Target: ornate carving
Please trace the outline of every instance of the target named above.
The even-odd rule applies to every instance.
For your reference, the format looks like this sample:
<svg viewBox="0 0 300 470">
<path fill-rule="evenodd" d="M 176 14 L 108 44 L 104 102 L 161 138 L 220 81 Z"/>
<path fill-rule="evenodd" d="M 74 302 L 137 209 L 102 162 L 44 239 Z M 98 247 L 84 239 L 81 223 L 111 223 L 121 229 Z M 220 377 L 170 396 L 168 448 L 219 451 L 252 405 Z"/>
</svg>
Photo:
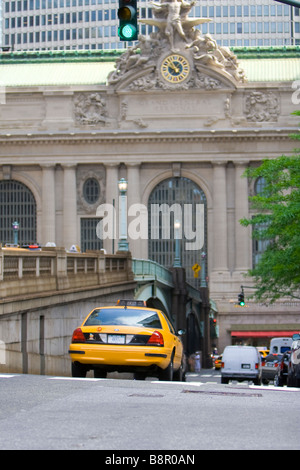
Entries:
<svg viewBox="0 0 300 470">
<path fill-rule="evenodd" d="M 151 33 L 149 40 L 140 34 L 138 44 L 130 48 L 116 61 L 115 70 L 108 77 L 109 86 L 123 87 L 140 91 L 146 91 L 155 89 L 176 90 L 194 88 L 202 88 L 208 90 L 218 89 L 224 86 L 234 88 L 237 84 L 246 81 L 244 72 L 239 67 L 236 56 L 227 48 L 218 46 L 215 40 L 209 35 L 203 36 L 199 30 L 195 30 L 194 26 L 211 21 L 206 18 L 191 18 L 187 16 L 195 3 L 194 0 L 190 3 L 184 0 L 171 0 L 164 2 L 150 2 L 153 7 L 153 18 L 139 20 L 143 23 L 157 27 L 159 31 Z M 185 79 L 178 72 L 178 81 L 175 76 L 179 69 L 174 58 L 177 53 L 182 57 L 186 57 L 191 71 Z M 169 73 L 164 77 L 161 68 L 162 60 L 166 60 L 167 65 L 169 56 L 173 55 L 170 61 Z"/>
<path fill-rule="evenodd" d="M 108 120 L 107 113 L 106 104 L 106 100 L 98 93 L 85 94 L 83 93 L 78 95 L 75 99 L 75 118 L 78 123 L 86 125 L 94 125 L 101 124 L 105 125 Z"/>
<path fill-rule="evenodd" d="M 267 93 L 257 91 L 253 91 L 246 97 L 245 104 L 245 113 L 247 121 L 256 122 L 260 122 L 267 121 L 276 122 L 280 113 L 279 101 L 275 94 L 271 92 Z"/>
</svg>

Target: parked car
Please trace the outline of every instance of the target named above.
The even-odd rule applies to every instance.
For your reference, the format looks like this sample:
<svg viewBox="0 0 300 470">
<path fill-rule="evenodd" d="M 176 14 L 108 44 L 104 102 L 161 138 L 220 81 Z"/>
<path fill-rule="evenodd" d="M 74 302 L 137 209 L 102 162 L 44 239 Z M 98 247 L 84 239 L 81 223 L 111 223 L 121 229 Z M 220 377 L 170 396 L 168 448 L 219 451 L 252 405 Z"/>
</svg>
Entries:
<svg viewBox="0 0 300 470">
<path fill-rule="evenodd" d="M 113 371 L 124 372 L 134 372 L 136 379 L 144 379 L 148 376 L 158 376 L 160 380 L 184 380 L 186 364 L 182 341 L 180 337 L 183 331 L 176 333 L 169 319 L 160 310 L 137 306 L 133 306 L 133 301 L 121 303 L 117 306 L 101 307 L 93 309 L 88 315 L 80 327 L 74 331 L 69 349 L 69 353 L 72 361 L 72 377 L 85 377 L 88 370 L 93 370 L 96 378 L 106 377 L 107 372 Z"/>
<path fill-rule="evenodd" d="M 264 358 L 268 355 L 270 351 L 267 349 L 261 349 L 257 348 L 261 356 L 262 361 L 263 359 Z"/>
<path fill-rule="evenodd" d="M 226 384 L 231 380 L 244 381 L 244 380 L 253 381 L 255 385 L 261 385 L 262 374 L 261 363 L 261 358 L 259 353 L 255 347 L 249 346 L 227 346 L 222 355 L 221 379 L 221 383 Z"/>
<path fill-rule="evenodd" d="M 287 381 L 289 364 L 290 359 L 291 351 L 286 351 L 283 355 L 279 364 L 277 368 L 276 374 L 274 378 L 274 385 L 278 386 L 282 386 L 287 385 Z"/>
<path fill-rule="evenodd" d="M 288 376 L 287 383 L 288 387 L 300 387 L 300 333 L 298 334 L 294 334 L 292 338 L 293 340 L 291 348 L 291 353 L 288 372 Z"/>
<path fill-rule="evenodd" d="M 262 380 L 263 384 L 268 384 L 272 380 L 273 382 L 277 372 L 277 368 L 283 356 L 283 354 L 270 354 L 264 358 L 262 362 Z"/>
</svg>

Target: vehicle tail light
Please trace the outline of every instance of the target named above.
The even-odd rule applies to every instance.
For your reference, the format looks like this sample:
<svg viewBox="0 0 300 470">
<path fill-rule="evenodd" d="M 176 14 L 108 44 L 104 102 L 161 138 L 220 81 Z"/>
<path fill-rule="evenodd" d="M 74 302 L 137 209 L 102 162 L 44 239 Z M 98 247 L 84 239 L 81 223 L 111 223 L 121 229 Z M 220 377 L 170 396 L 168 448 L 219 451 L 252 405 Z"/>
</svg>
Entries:
<svg viewBox="0 0 300 470">
<path fill-rule="evenodd" d="M 149 339 L 147 343 L 149 345 L 164 346 L 164 342 L 163 335 L 158 331 L 154 331 L 150 338 Z"/>
<path fill-rule="evenodd" d="M 77 328 L 73 333 L 72 339 L 72 343 L 82 343 L 86 341 L 85 337 L 81 329 L 82 328 Z"/>
<path fill-rule="evenodd" d="M 259 367 L 259 363 L 255 363 L 255 368 L 257 371 Z"/>
<path fill-rule="evenodd" d="M 265 361 L 262 361 L 262 365 L 264 368 L 265 364 Z"/>
<path fill-rule="evenodd" d="M 221 368 L 224 368 L 225 367 L 225 363 L 223 362 L 221 362 Z"/>
</svg>

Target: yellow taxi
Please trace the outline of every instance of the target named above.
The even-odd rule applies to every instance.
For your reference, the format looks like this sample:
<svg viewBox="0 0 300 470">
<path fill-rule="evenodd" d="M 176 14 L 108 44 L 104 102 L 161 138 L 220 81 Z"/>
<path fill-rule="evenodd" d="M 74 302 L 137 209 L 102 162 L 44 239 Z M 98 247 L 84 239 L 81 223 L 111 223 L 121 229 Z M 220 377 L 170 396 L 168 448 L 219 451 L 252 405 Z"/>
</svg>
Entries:
<svg viewBox="0 0 300 470">
<path fill-rule="evenodd" d="M 218 356 L 214 363 L 215 369 L 216 370 L 220 370 L 222 367 L 222 355 Z"/>
<path fill-rule="evenodd" d="M 133 372 L 135 379 L 143 380 L 148 376 L 155 376 L 162 380 L 170 381 L 172 380 L 185 381 L 185 356 L 182 342 L 180 337 L 185 331 L 180 331 L 176 334 L 173 326 L 168 318 L 162 311 L 145 307 L 143 301 L 126 301 L 120 301 L 116 306 L 100 307 L 93 309 L 84 320 L 81 326 L 74 331 L 69 349 L 69 353 L 72 361 L 72 377 L 85 377 L 88 370 L 93 370 L 96 378 L 104 378 L 108 372 L 116 371 L 121 372 Z"/>
</svg>

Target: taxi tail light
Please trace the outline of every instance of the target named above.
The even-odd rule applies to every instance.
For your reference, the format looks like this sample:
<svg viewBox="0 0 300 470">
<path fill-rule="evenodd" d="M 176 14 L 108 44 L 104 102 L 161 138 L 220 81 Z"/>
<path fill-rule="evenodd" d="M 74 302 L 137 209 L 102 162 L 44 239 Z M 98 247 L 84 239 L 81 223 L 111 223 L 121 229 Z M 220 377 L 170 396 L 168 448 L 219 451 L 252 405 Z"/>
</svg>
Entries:
<svg viewBox="0 0 300 470">
<path fill-rule="evenodd" d="M 149 345 L 164 346 L 164 342 L 163 335 L 158 331 L 154 331 L 150 338 L 149 339 L 147 343 Z"/>
<path fill-rule="evenodd" d="M 265 360 L 262 361 L 262 365 L 264 368 L 265 364 Z"/>
<path fill-rule="evenodd" d="M 72 343 L 81 343 L 86 342 L 85 336 L 84 335 L 81 329 L 82 328 L 76 328 L 78 329 L 74 330 L 72 338 Z"/>
</svg>

